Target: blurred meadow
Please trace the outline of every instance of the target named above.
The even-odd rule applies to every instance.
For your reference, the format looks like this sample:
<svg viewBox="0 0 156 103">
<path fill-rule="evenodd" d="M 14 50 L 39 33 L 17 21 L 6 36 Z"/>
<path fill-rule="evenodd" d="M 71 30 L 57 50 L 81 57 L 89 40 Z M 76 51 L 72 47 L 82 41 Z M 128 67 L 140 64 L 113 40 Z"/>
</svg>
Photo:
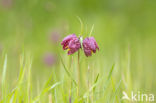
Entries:
<svg viewBox="0 0 156 103">
<path fill-rule="evenodd" d="M 122 92 L 124 91 L 130 95 L 131 91 L 149 94 L 156 94 L 156 82 L 155 78 L 156 68 L 156 0 L 0 0 L 0 89 L 0 103 L 133 103 L 127 100 L 122 100 Z M 83 50 L 80 50 L 80 61 L 79 63 L 80 71 L 78 71 L 78 53 L 69 56 L 66 51 L 62 50 L 61 42 L 64 37 L 70 34 L 74 33 L 79 36 L 81 29 L 81 25 L 77 17 L 80 17 L 83 23 L 83 38 L 87 37 L 91 30 L 93 23 L 94 27 L 92 34 L 98 43 L 100 50 L 98 51 L 90 57 L 85 57 Z"/>
</svg>

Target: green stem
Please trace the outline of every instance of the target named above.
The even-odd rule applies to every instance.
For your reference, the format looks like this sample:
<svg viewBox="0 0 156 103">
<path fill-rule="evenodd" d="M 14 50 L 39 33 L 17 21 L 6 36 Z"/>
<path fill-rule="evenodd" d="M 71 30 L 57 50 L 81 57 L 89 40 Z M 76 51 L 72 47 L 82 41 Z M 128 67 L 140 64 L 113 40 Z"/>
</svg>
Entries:
<svg viewBox="0 0 156 103">
<path fill-rule="evenodd" d="M 78 97 L 79 95 L 80 83 L 80 50 L 78 50 L 78 66 L 77 64 L 78 68 Z"/>
<path fill-rule="evenodd" d="M 90 38 L 93 31 L 94 27 L 94 24 L 93 24 L 90 32 L 89 36 Z"/>
<path fill-rule="evenodd" d="M 83 32 L 83 23 L 80 17 L 78 15 L 77 17 L 81 25 L 81 29 L 80 36 L 82 36 Z"/>
</svg>

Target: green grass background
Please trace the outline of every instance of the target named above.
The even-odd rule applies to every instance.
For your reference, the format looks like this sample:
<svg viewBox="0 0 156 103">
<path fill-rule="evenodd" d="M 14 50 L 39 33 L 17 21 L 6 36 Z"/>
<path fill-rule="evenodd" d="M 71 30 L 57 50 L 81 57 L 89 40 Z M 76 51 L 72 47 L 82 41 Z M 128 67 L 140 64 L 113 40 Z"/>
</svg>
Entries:
<svg viewBox="0 0 156 103">
<path fill-rule="evenodd" d="M 122 95 L 122 91 L 126 91 L 130 95 L 131 91 L 152 94 L 156 94 L 156 83 L 155 79 L 156 65 L 156 7 L 156 0 L 0 0 L 0 88 L 0 99 L 2 103 L 32 103 L 36 101 L 43 103 L 70 103 L 70 98 L 72 103 L 125 103 L 129 103 L 129 101 L 121 100 Z M 60 42 L 66 35 L 74 33 L 79 36 L 81 29 L 80 23 L 76 17 L 79 16 L 82 20 L 84 25 L 83 37 L 87 37 L 90 32 L 92 26 L 94 23 L 94 29 L 92 34 L 95 38 L 100 48 L 98 52 L 91 57 L 86 58 L 82 50 L 80 52 L 80 86 L 76 86 L 73 81 L 78 81 L 77 60 L 77 52 L 74 55 L 68 56 L 66 51 L 63 51 Z M 57 55 L 57 62 L 51 66 L 46 66 L 43 62 L 43 56 L 48 52 Z M 60 40 L 56 43 L 49 40 L 49 35 L 54 32 L 58 32 L 60 35 Z M 115 68 L 111 69 L 113 65 L 113 63 Z M 77 91 L 79 91 L 79 95 L 77 95 Z"/>
</svg>

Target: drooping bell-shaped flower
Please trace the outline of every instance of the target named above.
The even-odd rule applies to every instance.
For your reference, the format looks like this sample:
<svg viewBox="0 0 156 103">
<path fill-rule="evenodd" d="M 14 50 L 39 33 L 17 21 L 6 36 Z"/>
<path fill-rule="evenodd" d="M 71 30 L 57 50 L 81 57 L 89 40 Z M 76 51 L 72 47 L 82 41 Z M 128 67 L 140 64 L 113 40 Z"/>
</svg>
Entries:
<svg viewBox="0 0 156 103">
<path fill-rule="evenodd" d="M 96 53 L 97 48 L 99 51 L 99 48 L 97 44 L 95 39 L 93 38 L 95 37 L 88 37 L 84 39 L 83 42 L 83 48 L 84 52 L 87 57 L 92 55 L 92 53 Z"/>
<path fill-rule="evenodd" d="M 78 37 L 74 34 L 70 34 L 72 35 L 69 35 L 63 39 L 63 42 L 62 40 L 61 45 L 63 45 L 63 50 L 68 50 L 68 55 L 70 55 L 74 53 L 80 49 L 81 48 L 81 44 Z"/>
</svg>

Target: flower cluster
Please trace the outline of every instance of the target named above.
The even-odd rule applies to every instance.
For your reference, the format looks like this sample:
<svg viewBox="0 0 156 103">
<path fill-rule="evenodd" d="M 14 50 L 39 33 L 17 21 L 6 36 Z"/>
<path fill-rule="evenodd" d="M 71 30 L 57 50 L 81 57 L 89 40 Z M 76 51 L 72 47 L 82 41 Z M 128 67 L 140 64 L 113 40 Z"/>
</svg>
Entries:
<svg viewBox="0 0 156 103">
<path fill-rule="evenodd" d="M 96 53 L 97 48 L 99 51 L 99 48 L 97 44 L 95 39 L 93 38 L 95 37 L 88 37 L 83 40 L 81 44 L 80 38 L 79 38 L 74 34 L 70 34 L 72 35 L 69 35 L 63 39 L 63 41 L 61 43 L 62 47 L 63 45 L 63 50 L 68 50 L 68 55 L 70 55 L 74 53 L 84 46 L 83 47 L 84 52 L 87 57 L 92 55 L 92 53 Z"/>
</svg>

